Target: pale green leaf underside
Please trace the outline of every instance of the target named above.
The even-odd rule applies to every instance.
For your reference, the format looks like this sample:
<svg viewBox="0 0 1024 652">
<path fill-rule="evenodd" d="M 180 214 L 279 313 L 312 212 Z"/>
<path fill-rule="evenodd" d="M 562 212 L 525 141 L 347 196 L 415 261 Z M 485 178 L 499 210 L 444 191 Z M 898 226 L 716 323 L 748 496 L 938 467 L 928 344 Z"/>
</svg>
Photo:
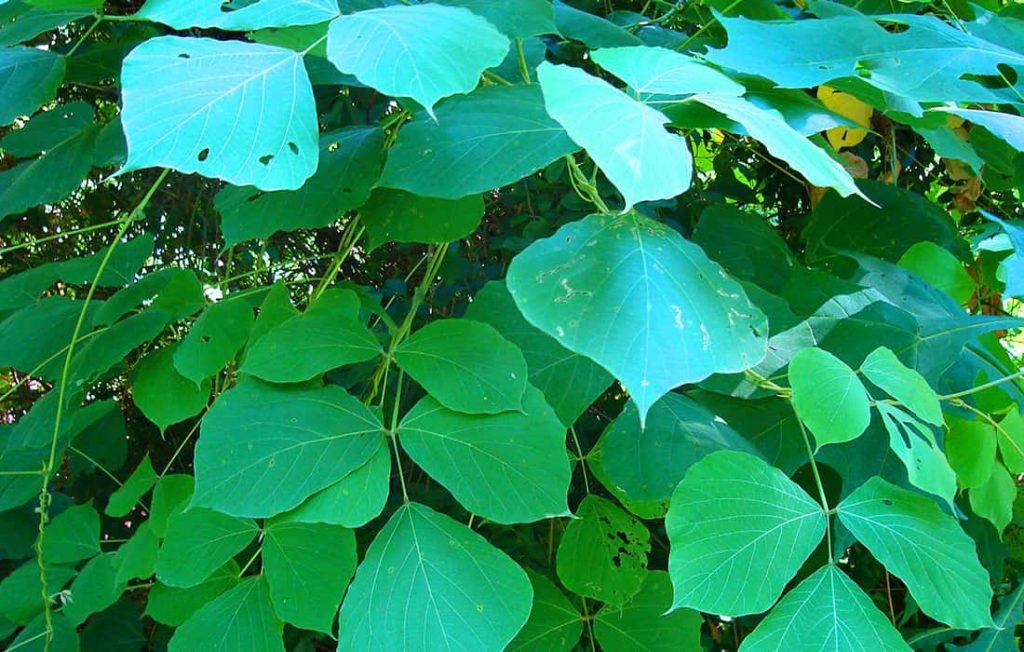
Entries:
<svg viewBox="0 0 1024 652">
<path fill-rule="evenodd" d="M 224 0 L 148 0 L 136 16 L 183 30 L 195 27 L 216 28 L 227 30 L 252 30 L 266 28 L 317 24 L 330 20 L 339 14 L 338 0 L 260 0 L 238 8 L 226 9 Z"/>
<path fill-rule="evenodd" d="M 815 437 L 819 448 L 824 445 L 849 441 L 861 435 L 869 424 L 871 419 L 869 398 L 863 384 L 852 369 L 832 354 L 822 349 L 810 348 L 801 351 L 790 361 L 788 375 L 793 392 L 793 402 L 796 413 Z"/>
<path fill-rule="evenodd" d="M 341 72 L 354 75 L 361 82 L 389 96 L 412 98 L 430 113 L 438 100 L 451 95 L 468 92 L 477 86 L 482 71 L 501 64 L 509 48 L 509 41 L 491 23 L 463 8 L 425 4 L 410 6 L 397 5 L 379 9 L 372 9 L 342 16 L 334 20 L 330 26 L 327 50 L 328 58 Z"/>
<path fill-rule="evenodd" d="M 785 596 L 762 623 L 743 641 L 741 652 L 807 651 L 838 650 L 853 652 L 901 652 L 910 650 L 886 616 L 879 610 L 865 592 L 836 567 L 830 565 L 819 570 L 802 582 Z"/>
<path fill-rule="evenodd" d="M 195 455 L 196 485 L 192 506 L 205 506 L 238 516 L 268 517 L 294 508 L 310 495 L 336 482 L 368 461 L 381 445 L 381 424 L 365 406 L 336 385 L 313 389 L 293 386 L 274 386 L 254 380 L 246 380 L 220 397 L 204 419 Z"/>
<path fill-rule="evenodd" d="M 666 226 L 634 213 L 621 216 L 594 215 L 562 227 L 553 237 L 536 241 L 512 261 L 507 278 L 508 288 L 525 318 L 565 347 L 595 360 L 623 383 L 639 409 L 642 424 L 651 405 L 672 388 L 699 381 L 714 373 L 737 372 L 754 366 L 764 358 L 768 331 L 766 318 L 747 298 L 741 286 L 694 245 Z"/>
<path fill-rule="evenodd" d="M 339 650 L 450 649 L 478 650 L 504 648 L 522 627 L 530 613 L 533 594 L 527 575 L 517 564 L 475 532 L 447 517 L 417 503 L 407 503 L 398 509 L 371 544 L 349 589 L 340 614 Z"/>
<path fill-rule="evenodd" d="M 745 88 L 724 74 L 693 58 L 666 48 L 641 46 L 601 49 L 591 53 L 594 61 L 623 81 L 642 98 L 653 95 L 674 96 L 709 93 L 738 96 L 745 92 Z"/>
<path fill-rule="evenodd" d="M 943 513 L 935 502 L 923 496 L 895 486 L 877 477 L 868 481 L 838 505 L 839 519 L 887 570 L 901 579 L 924 612 L 933 618 L 955 628 L 976 629 L 993 626 L 989 609 L 993 595 L 987 571 L 979 563 L 973 540 L 964 533 L 953 518 Z"/>
<path fill-rule="evenodd" d="M 538 75 L 548 113 L 564 128 L 572 140 L 585 149 L 608 178 L 625 198 L 625 212 L 638 202 L 672 198 L 689 189 L 692 173 L 692 158 L 684 138 L 667 132 L 664 126 L 670 120 L 659 112 L 631 98 L 604 81 L 576 68 L 544 62 L 537 68 Z"/>
<path fill-rule="evenodd" d="M 166 36 L 148 40 L 125 57 L 122 75 L 122 123 L 128 147 L 128 158 L 123 171 L 159 166 L 221 179 L 235 185 L 251 185 L 267 191 L 297 189 L 315 172 L 318 160 L 318 124 L 312 90 L 300 52 L 245 42 Z"/>
<path fill-rule="evenodd" d="M 402 446 L 412 459 L 432 477 L 449 489 L 468 511 L 499 523 L 517 523 L 570 514 L 567 502 L 571 471 L 565 445 L 565 429 L 537 389 L 528 385 L 521 411 L 511 411 L 493 415 L 468 415 L 446 409 L 431 397 L 423 398 L 402 420 L 400 430 Z M 515 486 L 515 491 L 509 491 L 510 483 Z"/>
<path fill-rule="evenodd" d="M 539 86 L 485 86 L 467 95 L 454 97 L 439 104 L 435 111 L 436 121 L 421 113 L 403 128 L 396 144 L 389 152 L 380 185 L 406 190 L 424 196 L 454 199 L 511 184 L 579 148 L 566 134 L 563 128 L 547 114 Z"/>
<path fill-rule="evenodd" d="M 748 454 L 723 451 L 713 453 L 691 467 L 673 495 L 666 520 L 666 527 L 670 543 L 669 568 L 674 588 L 673 608 L 688 607 L 707 613 L 738 616 L 764 612 L 777 600 L 783 589 L 821 540 L 825 532 L 826 516 L 820 505 L 779 470 Z"/>
</svg>

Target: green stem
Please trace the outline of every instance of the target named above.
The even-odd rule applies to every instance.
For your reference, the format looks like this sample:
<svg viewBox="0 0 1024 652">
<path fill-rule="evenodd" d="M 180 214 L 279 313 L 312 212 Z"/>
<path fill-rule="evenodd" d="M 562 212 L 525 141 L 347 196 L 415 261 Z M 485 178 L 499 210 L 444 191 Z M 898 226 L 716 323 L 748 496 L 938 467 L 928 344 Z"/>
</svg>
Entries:
<svg viewBox="0 0 1024 652">
<path fill-rule="evenodd" d="M 36 543 L 36 558 L 40 574 L 40 589 L 43 602 L 46 635 L 44 645 L 44 652 L 48 652 L 53 636 L 52 613 L 46 578 L 46 567 L 43 558 L 43 551 L 50 499 L 48 484 L 56 463 L 57 446 L 63 416 L 71 365 L 77 341 L 84 325 L 88 309 L 100 280 L 114 252 L 131 224 L 146 207 L 170 171 L 165 169 L 159 176 L 136 207 L 123 220 L 112 242 L 108 248 L 96 271 L 82 306 L 68 345 L 60 378 L 56 388 L 58 401 L 55 410 L 55 417 L 48 458 L 42 470 L 43 478 L 39 495 L 39 516 L 38 535 Z"/>
<path fill-rule="evenodd" d="M 404 474 L 397 437 L 398 433 L 398 417 L 404 379 L 404 371 L 400 370 L 393 404 L 390 428 L 387 434 L 394 452 L 395 464 L 397 468 L 403 497 L 403 502 L 408 503 L 409 499 Z"/>
<path fill-rule="evenodd" d="M 826 529 L 829 563 L 834 563 L 831 527 L 829 516 L 831 512 L 814 454 L 813 448 L 810 441 L 809 435 L 802 421 L 797 419 L 805 445 L 813 475 L 819 493 L 819 497 L 822 509 L 826 517 Z"/>
<path fill-rule="evenodd" d="M 515 42 L 519 72 L 523 80 L 527 85 L 532 83 L 531 77 L 525 55 L 523 44 L 523 40 L 520 38 L 516 38 Z"/>
<path fill-rule="evenodd" d="M 975 387 L 963 391 L 945 395 L 938 396 L 939 401 L 950 401 L 984 391 L 991 388 L 1017 379 L 1024 378 L 1024 369 L 1015 373 Z"/>
<path fill-rule="evenodd" d="M 692 35 L 675 48 L 676 51 L 681 51 L 688 45 L 712 26 L 718 22 L 716 18 L 713 17 L 710 21 L 706 23 L 701 27 Z M 722 15 L 726 15 L 740 4 L 744 0 L 734 0 L 732 3 L 720 12 Z"/>
<path fill-rule="evenodd" d="M 92 24 L 69 51 L 65 56 L 70 57 L 75 53 L 84 42 L 103 21 L 104 20 L 104 16 L 101 12 Z"/>
<path fill-rule="evenodd" d="M 591 492 L 586 465 L 586 457 L 583 455 L 581 446 L 576 433 L 574 426 L 570 426 L 569 430 L 576 449 L 577 457 L 580 463 L 582 476 L 586 492 L 589 496 Z"/>
<path fill-rule="evenodd" d="M 42 243 L 70 236 L 81 234 L 114 226 L 120 223 L 120 219 L 78 229 L 57 233 L 52 235 L 39 238 L 34 238 L 28 242 L 26 242 L 0 249 L 0 254 L 5 254 L 22 249 L 32 247 Z"/>
<path fill-rule="evenodd" d="M 357 215 L 347 226 L 345 232 L 331 266 L 311 296 L 310 303 L 312 303 L 333 283 L 339 272 L 341 267 L 348 258 L 365 232 L 365 227 L 361 226 Z"/>
</svg>

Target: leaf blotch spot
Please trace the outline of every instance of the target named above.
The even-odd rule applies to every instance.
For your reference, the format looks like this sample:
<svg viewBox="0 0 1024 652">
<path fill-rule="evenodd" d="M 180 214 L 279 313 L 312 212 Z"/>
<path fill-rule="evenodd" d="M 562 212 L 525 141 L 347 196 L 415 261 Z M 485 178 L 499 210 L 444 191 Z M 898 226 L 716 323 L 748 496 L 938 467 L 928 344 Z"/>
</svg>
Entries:
<svg viewBox="0 0 1024 652">
<path fill-rule="evenodd" d="M 210 148 L 205 148 L 199 152 L 197 156 L 197 161 L 203 162 L 207 160 L 209 156 L 210 152 Z"/>
</svg>

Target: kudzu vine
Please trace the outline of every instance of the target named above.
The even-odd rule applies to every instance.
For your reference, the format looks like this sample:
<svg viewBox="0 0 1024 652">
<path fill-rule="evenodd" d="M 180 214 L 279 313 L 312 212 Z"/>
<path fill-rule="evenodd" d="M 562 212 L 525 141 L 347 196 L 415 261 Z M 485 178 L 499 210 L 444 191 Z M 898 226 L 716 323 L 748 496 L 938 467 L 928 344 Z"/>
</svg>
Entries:
<svg viewBox="0 0 1024 652">
<path fill-rule="evenodd" d="M 1024 9 L 1010 2 L 546 0 L 0 0 L 0 646 L 9 650 L 803 650 L 1017 650 L 1024 617 L 1024 220 Z"/>
</svg>

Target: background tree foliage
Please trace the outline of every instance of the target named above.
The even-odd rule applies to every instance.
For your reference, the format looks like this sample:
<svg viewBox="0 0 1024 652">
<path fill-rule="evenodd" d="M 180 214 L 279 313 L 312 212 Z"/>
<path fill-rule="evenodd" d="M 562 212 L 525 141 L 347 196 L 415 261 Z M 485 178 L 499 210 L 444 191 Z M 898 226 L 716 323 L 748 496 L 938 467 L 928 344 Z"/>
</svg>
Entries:
<svg viewBox="0 0 1024 652">
<path fill-rule="evenodd" d="M 601 649 L 606 650 L 1017 650 L 1024 611 L 1023 388 L 1021 367 L 1024 285 L 1024 9 L 1001 0 L 919 2 L 880 0 L 515 0 L 146 0 L 0 0 L 0 646 L 13 650 Z"/>
</svg>

